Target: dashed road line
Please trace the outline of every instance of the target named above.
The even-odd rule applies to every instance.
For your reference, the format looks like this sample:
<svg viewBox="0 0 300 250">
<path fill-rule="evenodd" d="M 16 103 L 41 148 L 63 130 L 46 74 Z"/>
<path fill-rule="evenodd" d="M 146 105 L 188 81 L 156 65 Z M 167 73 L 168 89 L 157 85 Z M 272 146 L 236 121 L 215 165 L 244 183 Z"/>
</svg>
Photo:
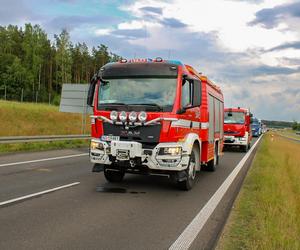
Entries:
<svg viewBox="0 0 300 250">
<path fill-rule="evenodd" d="M 85 156 L 90 155 L 87 153 L 82 153 L 80 154 L 68 155 L 56 157 L 48 158 L 33 160 L 19 162 L 15 162 L 11 163 L 0 164 L 0 167 L 4 167 L 18 165 L 32 163 L 47 161 L 57 160 L 71 158 Z"/>
<path fill-rule="evenodd" d="M 6 201 L 0 202 L 0 209 L 2 205 L 3 206 L 8 205 L 13 203 L 22 201 L 38 196 L 45 194 L 46 194 L 57 191 L 62 189 L 71 187 L 80 184 L 80 182 L 74 182 L 69 184 L 57 187 L 43 191 L 27 195 L 12 199 Z"/>
</svg>

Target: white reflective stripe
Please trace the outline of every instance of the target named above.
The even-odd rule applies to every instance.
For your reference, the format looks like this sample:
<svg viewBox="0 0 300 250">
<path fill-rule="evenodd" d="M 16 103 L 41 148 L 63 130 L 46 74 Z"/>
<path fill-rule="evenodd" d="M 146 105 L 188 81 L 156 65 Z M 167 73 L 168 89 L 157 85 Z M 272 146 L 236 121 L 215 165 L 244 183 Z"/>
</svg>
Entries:
<svg viewBox="0 0 300 250">
<path fill-rule="evenodd" d="M 172 121 L 171 126 L 172 127 L 185 127 L 190 128 L 191 121 L 190 120 L 180 119 L 176 121 Z"/>
<path fill-rule="evenodd" d="M 201 123 L 201 129 L 208 129 L 209 127 L 209 123 L 207 122 L 203 122 L 205 123 Z"/>
<path fill-rule="evenodd" d="M 200 126 L 200 122 L 197 122 L 193 121 L 192 124 L 193 129 L 194 128 L 198 128 L 199 130 Z"/>
</svg>

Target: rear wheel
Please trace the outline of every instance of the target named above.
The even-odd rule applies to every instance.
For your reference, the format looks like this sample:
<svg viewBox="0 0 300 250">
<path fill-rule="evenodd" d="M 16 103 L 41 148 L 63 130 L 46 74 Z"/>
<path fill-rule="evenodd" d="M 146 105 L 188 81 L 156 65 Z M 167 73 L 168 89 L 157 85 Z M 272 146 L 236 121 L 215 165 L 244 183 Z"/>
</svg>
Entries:
<svg viewBox="0 0 300 250">
<path fill-rule="evenodd" d="M 186 176 L 187 176 L 186 180 L 178 182 L 178 185 L 181 190 L 187 190 L 185 191 L 192 189 L 193 186 L 195 181 L 196 175 L 196 171 L 197 163 L 199 166 L 199 152 L 198 148 L 194 146 L 191 153 L 189 163 L 188 169 L 187 167 L 186 172 Z"/>
<path fill-rule="evenodd" d="M 116 170 L 104 169 L 104 175 L 107 181 L 110 182 L 121 182 L 123 180 L 125 173 L 125 172 L 120 170 Z"/>
</svg>

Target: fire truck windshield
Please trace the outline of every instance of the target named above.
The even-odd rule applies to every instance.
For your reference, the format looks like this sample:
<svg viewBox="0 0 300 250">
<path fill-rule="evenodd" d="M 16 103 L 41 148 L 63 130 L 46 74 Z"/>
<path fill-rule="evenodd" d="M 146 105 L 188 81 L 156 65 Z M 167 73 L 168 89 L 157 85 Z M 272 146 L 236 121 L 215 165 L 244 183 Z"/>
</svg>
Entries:
<svg viewBox="0 0 300 250">
<path fill-rule="evenodd" d="M 244 124 L 245 120 L 245 114 L 242 112 L 225 112 L 224 119 L 224 123 L 227 124 Z"/>
<path fill-rule="evenodd" d="M 175 96 L 177 80 L 173 78 L 172 79 L 166 78 L 132 78 L 128 79 L 110 79 L 107 81 L 100 83 L 98 94 L 98 110 L 103 108 L 107 109 L 111 107 L 111 109 L 118 105 L 124 105 L 128 106 L 133 105 L 145 105 L 149 110 L 149 107 L 155 108 L 155 110 L 171 111 L 173 106 Z"/>
</svg>

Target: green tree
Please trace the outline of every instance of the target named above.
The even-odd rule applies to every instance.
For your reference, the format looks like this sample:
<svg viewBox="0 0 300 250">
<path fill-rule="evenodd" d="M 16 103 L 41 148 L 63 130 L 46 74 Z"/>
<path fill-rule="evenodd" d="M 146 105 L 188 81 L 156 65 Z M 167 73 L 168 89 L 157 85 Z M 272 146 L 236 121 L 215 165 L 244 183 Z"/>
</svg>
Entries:
<svg viewBox="0 0 300 250">
<path fill-rule="evenodd" d="M 57 69 L 56 67 L 57 81 L 57 82 L 60 87 L 62 83 L 70 83 L 72 74 L 71 72 L 72 66 L 72 60 L 71 55 L 72 45 L 70 41 L 70 37 L 68 32 L 64 29 L 59 35 L 55 35 L 56 45 L 56 63 Z"/>
</svg>

